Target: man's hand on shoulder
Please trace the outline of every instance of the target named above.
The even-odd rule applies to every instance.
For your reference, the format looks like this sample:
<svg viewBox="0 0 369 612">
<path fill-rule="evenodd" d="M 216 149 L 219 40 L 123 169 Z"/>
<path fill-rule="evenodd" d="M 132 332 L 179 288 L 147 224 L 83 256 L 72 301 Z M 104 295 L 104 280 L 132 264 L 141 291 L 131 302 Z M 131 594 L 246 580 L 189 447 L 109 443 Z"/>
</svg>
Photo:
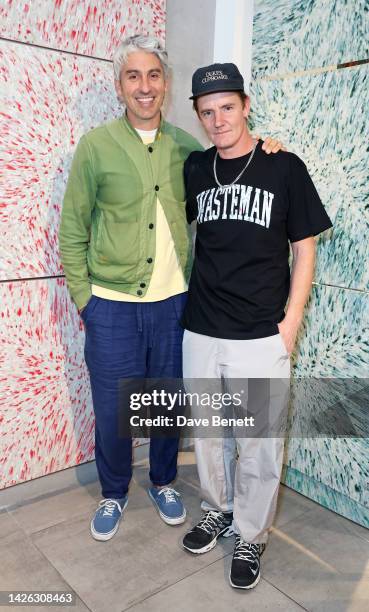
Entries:
<svg viewBox="0 0 369 612">
<path fill-rule="evenodd" d="M 262 149 L 266 154 L 275 153 L 279 152 L 280 150 L 285 151 L 287 151 L 286 147 L 284 146 L 282 142 L 277 139 L 275 139 L 271 137 L 266 137 L 263 144 Z M 259 135 L 255 137 L 258 140 L 262 139 Z"/>
</svg>

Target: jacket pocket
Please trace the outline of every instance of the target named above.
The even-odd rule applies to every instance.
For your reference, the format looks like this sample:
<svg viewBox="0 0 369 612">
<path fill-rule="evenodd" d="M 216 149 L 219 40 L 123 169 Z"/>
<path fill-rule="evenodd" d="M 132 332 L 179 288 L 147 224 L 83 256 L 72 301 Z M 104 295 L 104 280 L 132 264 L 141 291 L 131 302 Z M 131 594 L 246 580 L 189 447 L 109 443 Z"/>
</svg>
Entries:
<svg viewBox="0 0 369 612">
<path fill-rule="evenodd" d="M 100 257 L 100 262 L 122 266 L 136 264 L 139 257 L 139 223 L 136 218 L 122 221 L 112 221 L 105 218 L 101 218 L 98 234 L 97 247 Z"/>
</svg>

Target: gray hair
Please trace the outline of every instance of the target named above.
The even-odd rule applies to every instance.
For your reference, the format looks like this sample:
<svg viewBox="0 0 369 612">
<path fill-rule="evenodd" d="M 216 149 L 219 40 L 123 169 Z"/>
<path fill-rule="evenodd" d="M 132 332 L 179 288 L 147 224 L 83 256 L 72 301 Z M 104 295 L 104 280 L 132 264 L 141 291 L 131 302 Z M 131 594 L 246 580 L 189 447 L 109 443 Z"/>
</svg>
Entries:
<svg viewBox="0 0 369 612">
<path fill-rule="evenodd" d="M 113 64 L 115 80 L 120 80 L 121 69 L 126 62 L 129 54 L 139 51 L 144 51 L 150 53 L 154 53 L 160 61 L 163 69 L 165 78 L 167 78 L 169 72 L 168 55 L 158 39 L 140 34 L 125 38 L 115 52 L 113 58 Z"/>
</svg>

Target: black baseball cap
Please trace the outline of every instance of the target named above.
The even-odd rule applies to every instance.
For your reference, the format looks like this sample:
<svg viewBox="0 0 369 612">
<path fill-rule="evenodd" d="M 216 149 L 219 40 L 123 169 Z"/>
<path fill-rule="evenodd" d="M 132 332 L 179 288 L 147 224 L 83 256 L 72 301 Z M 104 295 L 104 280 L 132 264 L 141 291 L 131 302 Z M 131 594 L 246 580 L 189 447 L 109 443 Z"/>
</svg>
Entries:
<svg viewBox="0 0 369 612">
<path fill-rule="evenodd" d="M 216 63 L 211 65 L 199 68 L 194 73 L 192 79 L 192 95 L 189 99 L 194 99 L 203 95 L 216 92 L 235 91 L 240 91 L 244 92 L 244 80 L 236 65 L 232 63 Z"/>
</svg>

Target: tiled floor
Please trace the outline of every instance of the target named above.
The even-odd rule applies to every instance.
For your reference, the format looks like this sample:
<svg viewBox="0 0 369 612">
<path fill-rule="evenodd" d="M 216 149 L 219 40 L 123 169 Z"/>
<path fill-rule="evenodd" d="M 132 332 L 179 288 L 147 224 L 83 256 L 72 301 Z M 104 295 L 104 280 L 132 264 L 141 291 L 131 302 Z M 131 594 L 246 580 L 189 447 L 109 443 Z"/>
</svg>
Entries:
<svg viewBox="0 0 369 612">
<path fill-rule="evenodd" d="M 176 485 L 183 495 L 188 511 L 187 524 L 177 527 L 168 527 L 158 517 L 146 493 L 147 469 L 144 460 L 136 469 L 130 493 L 130 501 L 117 535 L 109 542 L 96 542 L 89 535 L 90 517 L 99 499 L 99 487 L 97 482 L 83 486 L 75 486 L 8 509 L 0 514 L 0 590 L 73 590 L 77 596 L 76 606 L 63 608 L 76 611 L 119 612 L 126 610 L 149 612 L 168 610 L 175 612 L 272 611 L 367 612 L 369 608 L 369 531 L 323 508 L 286 487 L 281 487 L 277 517 L 262 562 L 262 579 L 256 589 L 247 592 L 230 589 L 228 575 L 234 538 L 223 539 L 209 554 L 194 556 L 181 549 L 181 539 L 188 527 L 199 518 L 198 484 L 193 452 L 181 453 L 180 477 Z M 31 610 L 57 610 L 57 607 L 26 607 Z"/>
</svg>

